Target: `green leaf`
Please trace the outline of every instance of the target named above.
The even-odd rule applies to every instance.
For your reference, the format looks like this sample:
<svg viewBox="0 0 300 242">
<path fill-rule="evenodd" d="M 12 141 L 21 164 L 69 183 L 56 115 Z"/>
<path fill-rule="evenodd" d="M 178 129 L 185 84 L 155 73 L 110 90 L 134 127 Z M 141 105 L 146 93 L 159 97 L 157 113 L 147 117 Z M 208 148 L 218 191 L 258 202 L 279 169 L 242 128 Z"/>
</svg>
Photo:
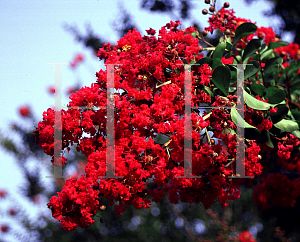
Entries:
<svg viewBox="0 0 300 242">
<path fill-rule="evenodd" d="M 197 34 L 197 31 L 194 32 L 190 34 L 195 38 L 196 38 Z"/>
<path fill-rule="evenodd" d="M 205 86 L 204 85 L 204 89 L 210 96 L 214 97 L 215 96 L 213 92 L 211 91 L 209 87 Z"/>
<path fill-rule="evenodd" d="M 277 128 L 285 132 L 292 132 L 298 130 L 299 130 L 299 126 L 297 122 L 290 120 L 289 120 L 284 119 L 279 122 L 273 125 Z"/>
<path fill-rule="evenodd" d="M 207 57 L 203 57 L 205 58 L 202 58 L 195 63 L 197 64 L 202 65 L 205 64 L 209 64 L 207 65 L 212 66 L 213 61 L 212 58 Z"/>
<path fill-rule="evenodd" d="M 274 65 L 270 66 L 268 68 L 264 68 L 264 77 L 270 76 L 270 75 L 274 76 L 274 71 L 275 73 L 278 69 L 278 66 Z"/>
<path fill-rule="evenodd" d="M 236 133 L 233 129 L 229 128 L 225 128 L 222 130 L 222 134 L 226 134 L 230 133 L 232 135 L 236 134 Z"/>
<path fill-rule="evenodd" d="M 268 103 L 266 103 L 256 99 L 257 98 L 252 97 L 251 95 L 244 91 L 244 98 L 247 105 L 251 108 L 258 110 L 267 110 L 271 108 L 276 105 L 272 105 Z"/>
<path fill-rule="evenodd" d="M 270 42 L 268 46 L 268 49 L 273 49 L 279 47 L 283 47 L 288 45 L 291 43 L 284 41 L 279 41 L 277 42 L 273 43 L 275 42 Z"/>
<path fill-rule="evenodd" d="M 233 43 L 227 42 L 226 43 L 226 49 L 230 52 L 232 48 L 233 45 L 231 44 Z"/>
<path fill-rule="evenodd" d="M 300 120 L 300 111 L 296 110 L 297 109 L 292 109 L 291 112 L 293 116 L 296 120 Z"/>
<path fill-rule="evenodd" d="M 274 124 L 279 122 L 280 121 L 285 118 L 288 113 L 289 110 L 285 104 L 280 104 L 276 106 L 278 109 L 276 113 L 270 113 L 270 118 L 271 116 L 272 121 Z"/>
<path fill-rule="evenodd" d="M 162 145 L 169 141 L 170 139 L 168 136 L 163 134 L 159 133 L 156 137 L 154 141 L 157 145 L 158 144 Z"/>
<path fill-rule="evenodd" d="M 223 64 L 220 59 L 215 59 L 213 60 L 212 69 L 214 70 L 219 66 L 223 66 Z"/>
<path fill-rule="evenodd" d="M 265 68 L 268 68 L 270 66 L 275 65 L 279 66 L 278 65 L 283 63 L 283 58 L 281 57 L 274 57 L 276 58 L 272 58 L 268 60 L 267 61 L 265 65 Z"/>
<path fill-rule="evenodd" d="M 237 71 L 231 71 L 231 79 L 230 84 L 233 84 L 237 82 Z"/>
<path fill-rule="evenodd" d="M 192 65 L 196 63 L 195 60 L 196 59 L 191 59 L 191 62 L 188 64 Z"/>
<path fill-rule="evenodd" d="M 243 57 L 242 59 L 244 60 L 248 57 L 250 57 L 259 49 L 261 45 L 261 41 L 258 39 L 252 39 L 245 48 L 244 50 Z"/>
<path fill-rule="evenodd" d="M 220 59 L 222 58 L 225 51 L 226 43 L 224 42 L 220 42 L 216 47 L 216 48 L 213 54 L 213 59 Z"/>
<path fill-rule="evenodd" d="M 260 134 L 260 131 L 255 127 L 246 122 L 240 115 L 235 108 L 231 108 L 231 118 L 234 123 L 238 126 L 240 127 L 244 127 L 245 129 L 245 138 L 254 140 L 259 138 Z"/>
<path fill-rule="evenodd" d="M 218 66 L 214 71 L 212 75 L 212 80 L 216 87 L 218 87 L 224 94 L 226 97 L 228 94 L 229 86 L 231 74 L 230 73 L 230 69 L 226 66 Z"/>
<path fill-rule="evenodd" d="M 268 76 L 268 75 L 272 74 L 278 70 L 279 64 L 283 63 L 283 61 L 282 57 L 276 57 L 274 58 L 268 59 L 265 65 L 264 70 L 264 76 Z"/>
<path fill-rule="evenodd" d="M 240 55 L 236 55 L 238 56 L 234 56 L 237 58 L 234 58 L 233 63 L 234 64 L 239 64 L 241 62 L 242 58 Z M 238 63 L 237 61 L 238 59 Z M 237 59 L 237 60 L 236 61 L 236 59 Z"/>
<path fill-rule="evenodd" d="M 266 92 L 265 98 L 268 98 L 270 104 L 277 104 L 285 100 L 286 95 L 284 91 L 278 88 L 278 87 L 273 86 L 271 87 L 266 88 L 265 92 Z"/>
<path fill-rule="evenodd" d="M 251 87 L 251 90 L 256 94 L 262 97 L 263 97 L 263 94 L 265 90 L 265 88 L 262 84 L 258 84 L 255 82 L 253 82 L 250 87 Z"/>
<path fill-rule="evenodd" d="M 271 140 L 270 134 L 267 132 L 266 134 L 267 138 L 267 142 L 265 143 L 268 147 L 273 148 L 274 148 L 274 146 Z"/>
<path fill-rule="evenodd" d="M 265 59 L 270 56 L 273 52 L 273 50 L 271 49 L 268 50 L 262 53 L 260 58 L 262 62 L 265 62 Z"/>
<path fill-rule="evenodd" d="M 297 130 L 293 132 L 300 140 L 300 131 Z"/>
<path fill-rule="evenodd" d="M 240 40 L 244 37 L 251 34 L 256 32 L 257 30 L 257 26 L 252 23 L 244 23 L 239 26 L 238 27 L 235 32 L 235 36 L 232 43 L 234 45 Z"/>
<path fill-rule="evenodd" d="M 259 63 L 256 61 L 251 61 L 247 64 L 251 64 L 252 65 L 247 65 L 245 70 L 244 73 L 244 80 L 254 75 L 259 71 L 260 67 Z"/>
<path fill-rule="evenodd" d="M 267 49 L 267 47 L 266 43 L 265 43 L 261 45 L 260 51 L 261 53 Z"/>
</svg>

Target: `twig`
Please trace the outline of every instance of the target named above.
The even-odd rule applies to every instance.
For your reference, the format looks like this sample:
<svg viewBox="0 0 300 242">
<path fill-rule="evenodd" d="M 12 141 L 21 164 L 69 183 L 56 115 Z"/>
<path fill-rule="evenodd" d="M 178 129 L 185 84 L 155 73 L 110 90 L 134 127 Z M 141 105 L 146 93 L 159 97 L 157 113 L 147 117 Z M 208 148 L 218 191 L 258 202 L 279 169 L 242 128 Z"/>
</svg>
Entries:
<svg viewBox="0 0 300 242">
<path fill-rule="evenodd" d="M 215 47 L 210 47 L 206 48 L 203 48 L 203 51 L 214 51 L 215 49 Z"/>
<path fill-rule="evenodd" d="M 226 168 L 231 164 L 233 163 L 235 159 L 234 158 L 230 159 L 227 159 L 231 161 L 224 166 Z"/>
<path fill-rule="evenodd" d="M 212 112 L 208 114 L 203 117 L 203 120 L 205 120 L 209 118 L 212 113 Z M 198 123 L 197 122 L 197 124 L 198 124 Z"/>
<path fill-rule="evenodd" d="M 198 37 L 200 40 L 210 46 L 215 47 L 204 39 L 204 38 Z"/>
<path fill-rule="evenodd" d="M 211 141 L 207 131 L 207 128 L 205 126 L 205 130 L 208 141 L 208 142 L 211 147 Z"/>
</svg>

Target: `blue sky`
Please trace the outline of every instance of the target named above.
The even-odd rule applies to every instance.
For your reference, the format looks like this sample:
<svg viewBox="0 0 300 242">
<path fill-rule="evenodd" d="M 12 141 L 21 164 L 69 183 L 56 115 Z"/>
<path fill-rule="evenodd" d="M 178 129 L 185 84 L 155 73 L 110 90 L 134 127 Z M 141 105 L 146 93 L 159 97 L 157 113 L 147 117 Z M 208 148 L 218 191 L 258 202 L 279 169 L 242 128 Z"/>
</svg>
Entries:
<svg viewBox="0 0 300 242">
<path fill-rule="evenodd" d="M 91 52 L 75 41 L 73 36 L 62 28 L 64 23 L 71 24 L 76 24 L 81 32 L 85 33 L 85 24 L 90 24 L 95 33 L 112 43 L 116 43 L 118 39 L 117 33 L 112 28 L 112 23 L 117 19 L 120 13 L 117 7 L 122 3 L 125 8 L 131 15 L 139 30 L 145 35 L 145 29 L 153 28 L 158 30 L 172 18 L 168 15 L 152 14 L 140 8 L 140 0 L 118 1 L 96 0 L 82 1 L 84 0 L 47 1 L 43 0 L 35 1 L 0 0 L 0 26 L 1 38 L 0 52 L 1 66 L 0 70 L 1 92 L 0 133 L 17 141 L 17 137 L 9 131 L 9 125 L 13 121 L 21 125 L 27 123 L 18 115 L 18 107 L 25 104 L 29 104 L 38 120 L 42 120 L 42 112 L 54 106 L 54 97 L 47 92 L 47 87 L 54 84 L 54 67 L 46 63 L 70 63 L 77 53 L 84 53 L 85 61 L 74 73 L 69 66 L 63 66 L 62 83 L 62 91 L 79 80 L 83 86 L 87 86 L 96 81 L 95 72 L 100 70 L 100 63 Z M 268 18 L 263 16 L 263 12 L 271 8 L 270 4 L 263 1 L 258 1 L 249 6 L 240 0 L 229 1 L 237 16 L 247 18 L 257 22 L 257 26 L 278 27 L 280 22 L 276 17 Z M 22 182 L 22 175 L 15 164 L 13 159 L 0 148 L 0 187 L 9 190 L 18 197 L 16 186 Z M 204 27 L 208 26 L 208 17 L 201 14 L 202 9 L 208 6 L 201 0 L 193 0 L 192 20 L 197 20 Z M 68 98 L 63 94 L 62 106 L 67 104 Z M 187 21 L 182 21 L 184 27 L 190 26 L 191 22 Z M 217 1 L 217 8 L 221 7 L 224 1 Z M 291 36 L 286 35 L 283 39 L 289 41 Z"/>
</svg>

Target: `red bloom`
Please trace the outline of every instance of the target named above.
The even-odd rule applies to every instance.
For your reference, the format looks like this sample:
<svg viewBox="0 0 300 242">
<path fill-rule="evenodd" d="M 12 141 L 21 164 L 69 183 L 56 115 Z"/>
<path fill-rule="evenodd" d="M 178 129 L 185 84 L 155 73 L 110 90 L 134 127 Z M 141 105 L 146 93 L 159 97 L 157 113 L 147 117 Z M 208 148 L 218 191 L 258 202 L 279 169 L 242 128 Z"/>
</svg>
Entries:
<svg viewBox="0 0 300 242">
<path fill-rule="evenodd" d="M 61 221 L 63 228 L 67 230 L 74 230 L 78 226 L 85 228 L 95 221 L 90 217 L 96 214 L 99 203 L 97 199 L 99 191 L 95 191 L 91 186 L 95 184 L 89 179 L 85 179 L 83 174 L 80 179 L 76 180 L 75 178 L 67 180 L 61 192 L 58 192 L 58 197 L 54 196 L 50 199 L 48 206 L 52 211 L 53 217 Z"/>
<path fill-rule="evenodd" d="M 272 28 L 271 27 L 265 28 L 267 27 L 262 27 L 258 28 L 256 33 L 254 34 L 257 35 L 260 39 L 262 36 L 262 38 L 266 44 L 269 44 L 271 42 L 275 42 L 275 35 L 276 35 Z"/>
<path fill-rule="evenodd" d="M 19 108 L 19 113 L 22 115 L 20 116 L 27 117 L 31 114 L 30 108 L 27 106 L 23 106 Z"/>
<path fill-rule="evenodd" d="M 290 180 L 287 175 L 279 174 L 275 174 L 271 173 L 267 178 L 263 178 L 263 182 L 256 187 L 253 194 L 254 202 L 264 210 L 271 208 L 273 206 L 281 206 L 285 207 L 294 206 L 296 202 L 296 198 L 300 196 L 300 193 L 298 189 L 300 180 Z"/>
<path fill-rule="evenodd" d="M 52 86 L 48 88 L 48 90 L 49 92 L 54 94 L 55 92 L 55 88 Z"/>
<path fill-rule="evenodd" d="M 13 209 L 10 209 L 9 212 L 11 216 L 12 214 L 12 216 L 17 214 L 17 211 Z"/>
<path fill-rule="evenodd" d="M 299 45 L 297 43 L 293 43 L 293 42 L 288 45 L 283 47 L 281 47 L 275 48 L 274 51 L 283 56 L 283 60 L 285 60 L 287 59 L 287 55 L 289 55 L 290 58 L 296 60 L 296 62 L 299 58 L 299 54 L 300 50 L 299 49 Z"/>
<path fill-rule="evenodd" d="M 270 113 L 275 113 L 279 110 L 278 109 L 277 107 L 273 107 L 269 109 Z"/>
<path fill-rule="evenodd" d="M 239 241 L 242 242 L 255 242 L 257 241 L 249 231 L 243 231 L 239 233 Z"/>
<path fill-rule="evenodd" d="M 156 32 L 157 31 L 151 28 L 148 30 L 146 30 L 147 34 L 151 35 L 155 35 Z"/>
<path fill-rule="evenodd" d="M 6 196 L 7 192 L 4 190 L 0 190 L 0 197 L 2 198 Z"/>
<path fill-rule="evenodd" d="M 78 66 L 78 64 L 82 62 L 84 60 L 84 56 L 83 55 L 79 53 L 80 54 L 77 54 L 73 61 L 70 63 L 71 67 L 73 67 L 73 68 Z"/>
<path fill-rule="evenodd" d="M 2 232 L 7 232 L 9 228 L 9 227 L 5 225 L 1 225 L 1 227 L 0 228 Z"/>
<path fill-rule="evenodd" d="M 231 57 L 227 59 L 224 57 L 223 56 L 221 60 L 224 65 L 231 64 L 233 63 L 234 57 Z"/>
</svg>

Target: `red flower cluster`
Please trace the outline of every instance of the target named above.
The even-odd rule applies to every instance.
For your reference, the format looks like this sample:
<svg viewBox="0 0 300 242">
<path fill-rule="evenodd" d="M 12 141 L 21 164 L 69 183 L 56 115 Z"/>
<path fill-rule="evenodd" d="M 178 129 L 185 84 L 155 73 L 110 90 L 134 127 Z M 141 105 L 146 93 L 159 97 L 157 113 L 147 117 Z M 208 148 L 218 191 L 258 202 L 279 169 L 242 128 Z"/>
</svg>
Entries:
<svg viewBox="0 0 300 242">
<path fill-rule="evenodd" d="M 218 11 L 216 15 L 212 15 L 209 19 L 210 26 L 205 28 L 206 31 L 210 31 L 211 33 L 212 34 L 214 30 L 219 29 L 223 32 L 228 29 L 230 31 L 235 31 L 236 25 L 236 20 L 235 22 L 236 17 L 234 15 L 235 12 L 232 10 L 234 9 L 228 10 L 223 7 L 223 8 Z"/>
<path fill-rule="evenodd" d="M 292 171 L 296 170 L 296 171 L 300 172 L 300 153 L 298 148 L 297 148 L 300 144 L 300 143 L 299 139 L 295 136 L 291 134 L 288 134 L 285 138 L 285 140 L 281 143 L 280 141 L 278 144 L 278 155 L 281 159 L 280 158 L 278 162 L 288 171 Z"/>
<path fill-rule="evenodd" d="M 283 60 L 286 60 L 289 55 L 290 60 L 291 59 L 293 59 L 297 61 L 300 59 L 300 54 L 299 45 L 297 43 L 293 43 L 293 42 L 288 45 L 284 47 L 279 47 L 274 49 L 274 51 L 281 55 L 283 58 Z"/>
<path fill-rule="evenodd" d="M 99 192 L 93 186 L 97 187 L 98 186 L 97 182 L 93 181 L 90 177 L 86 178 L 83 174 L 80 179 L 76 180 L 75 178 L 67 180 L 61 192 L 58 193 L 58 197 L 54 196 L 51 198 L 48 207 L 51 208 L 53 217 L 61 221 L 64 228 L 68 230 L 74 230 L 78 226 L 85 228 L 90 224 L 94 223 L 94 220 L 90 217 L 96 214 L 98 209 L 99 201 L 97 200 Z"/>
<path fill-rule="evenodd" d="M 296 198 L 300 196 L 299 186 L 300 184 L 300 180 L 298 179 L 294 180 L 290 180 L 287 175 L 279 174 L 275 174 L 271 173 L 267 178 L 263 178 L 262 184 L 258 184 L 253 193 L 253 197 L 256 204 L 265 210 L 270 208 L 273 206 L 284 206 L 282 207 L 294 206 L 296 202 Z"/>
<path fill-rule="evenodd" d="M 239 241 L 242 242 L 255 242 L 257 241 L 249 231 L 243 231 L 239 233 Z"/>
<path fill-rule="evenodd" d="M 276 40 L 275 33 L 271 27 L 265 28 L 267 27 L 261 27 L 259 28 L 258 28 L 256 33 L 255 34 L 258 38 L 262 40 L 267 44 L 269 44 L 271 42 L 275 42 Z"/>
<path fill-rule="evenodd" d="M 111 206 L 115 204 L 115 213 L 120 214 L 126 209 L 126 205 L 132 205 L 136 208 L 148 208 L 152 201 L 159 202 L 168 192 L 170 203 L 177 203 L 177 201 L 203 203 L 206 208 L 216 201 L 226 206 L 228 200 L 239 198 L 238 184 L 227 177 L 235 174 L 233 166 L 227 165 L 230 158 L 235 164 L 236 150 L 236 135 L 227 134 L 222 131 L 227 128 L 235 128 L 234 123 L 230 121 L 230 111 L 222 109 L 213 109 L 210 117 L 205 120 L 195 112 L 191 114 L 192 128 L 192 162 L 193 174 L 201 178 L 176 178 L 184 175 L 184 127 L 185 117 L 181 118 L 184 114 L 184 94 L 185 70 L 183 64 L 183 58 L 189 63 L 193 60 L 197 61 L 203 57 L 200 51 L 199 41 L 190 34 L 196 31 L 192 26 L 183 31 L 178 29 L 180 22 L 171 22 L 159 30 L 159 38 L 152 36 L 143 36 L 135 29 L 119 40 L 117 45 L 112 49 L 109 43 L 99 50 L 98 55 L 107 64 L 119 63 L 119 67 L 114 67 L 114 79 L 115 89 L 124 91 L 124 94 L 115 93 L 115 161 L 115 173 L 122 178 L 101 179 L 106 173 L 106 127 L 107 121 L 105 108 L 94 110 L 93 107 L 107 107 L 107 71 L 98 71 L 97 76 L 97 83 L 79 90 L 70 96 L 70 107 L 83 106 L 92 108 L 79 110 L 74 108 L 61 111 L 62 123 L 62 149 L 68 149 L 72 144 L 77 144 L 77 149 L 87 156 L 88 160 L 85 169 L 86 175 L 77 180 L 69 179 L 57 197 L 52 197 L 48 205 L 51 209 L 54 217 L 61 221 L 65 229 L 72 230 L 79 226 L 85 227 L 94 222 L 92 218 L 101 205 L 101 199 L 108 198 Z M 35 132 L 38 144 L 49 155 L 53 156 L 55 143 L 60 141 L 54 141 L 54 129 L 55 111 L 49 108 L 43 115 L 43 121 L 39 123 Z M 205 102 L 211 105 L 211 97 L 196 87 L 200 85 L 208 87 L 213 70 L 207 64 L 193 68 L 191 73 L 192 85 L 192 107 Z M 255 142 L 248 142 L 246 150 L 245 175 L 256 175 L 261 173 L 261 166 L 258 162 L 259 148 Z M 219 144 L 205 142 L 203 138 L 206 134 L 201 135 L 200 131 L 209 125 L 215 129 L 214 136 L 224 140 L 227 150 Z M 237 96 L 228 96 L 227 100 L 217 97 L 212 106 L 230 106 L 236 103 Z M 169 142 L 164 145 L 155 143 L 156 132 L 169 136 Z M 147 187 L 146 182 L 151 177 L 159 187 L 153 190 Z M 82 137 L 83 132 L 88 133 L 91 137 Z M 153 35 L 154 31 L 150 30 L 149 34 Z M 52 163 L 56 162 L 52 156 Z M 63 158 L 63 164 L 67 161 Z"/>
</svg>

